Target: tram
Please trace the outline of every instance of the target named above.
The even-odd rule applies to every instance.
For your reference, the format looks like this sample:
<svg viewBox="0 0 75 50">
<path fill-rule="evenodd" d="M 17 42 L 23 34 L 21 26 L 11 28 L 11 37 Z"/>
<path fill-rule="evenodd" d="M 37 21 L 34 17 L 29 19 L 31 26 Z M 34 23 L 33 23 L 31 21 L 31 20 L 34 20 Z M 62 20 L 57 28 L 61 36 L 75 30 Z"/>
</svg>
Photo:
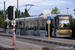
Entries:
<svg viewBox="0 0 75 50">
<path fill-rule="evenodd" d="M 45 16 L 42 15 L 40 16 L 32 16 L 28 17 L 16 18 L 15 21 L 16 19 L 16 24 L 15 28 L 16 30 L 16 34 L 25 35 L 38 36 L 44 37 L 48 37 L 48 27 L 47 20 L 49 19 L 43 17 Z M 50 36 L 59 37 L 72 37 L 72 31 L 71 26 L 72 20 L 70 16 L 71 15 L 65 14 L 52 14 L 51 17 L 50 31 Z M 9 33 L 12 34 L 13 34 L 13 30 L 12 21 L 11 19 L 9 22 Z M 5 19 L 4 24 L 5 33 L 7 33 L 7 22 Z"/>
</svg>

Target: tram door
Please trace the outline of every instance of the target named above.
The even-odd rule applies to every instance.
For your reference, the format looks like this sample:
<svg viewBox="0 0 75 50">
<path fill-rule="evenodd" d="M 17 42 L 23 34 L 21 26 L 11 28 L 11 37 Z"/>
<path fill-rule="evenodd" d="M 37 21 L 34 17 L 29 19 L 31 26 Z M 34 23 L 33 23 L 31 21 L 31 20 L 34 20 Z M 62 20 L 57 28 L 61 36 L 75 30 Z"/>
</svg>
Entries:
<svg viewBox="0 0 75 50">
<path fill-rule="evenodd" d="M 25 25 L 24 21 L 20 21 L 19 23 L 20 35 L 26 35 L 25 26 Z"/>
</svg>

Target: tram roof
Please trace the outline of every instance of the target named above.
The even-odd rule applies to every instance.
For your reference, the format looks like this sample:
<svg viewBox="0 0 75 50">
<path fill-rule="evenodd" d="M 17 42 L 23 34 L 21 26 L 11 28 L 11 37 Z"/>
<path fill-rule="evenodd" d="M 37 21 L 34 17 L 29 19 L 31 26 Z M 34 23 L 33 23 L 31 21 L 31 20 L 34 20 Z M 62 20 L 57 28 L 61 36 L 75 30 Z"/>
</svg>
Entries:
<svg viewBox="0 0 75 50">
<path fill-rule="evenodd" d="M 19 18 L 14 19 L 17 20 L 19 19 L 20 20 L 26 19 L 24 20 L 31 19 L 35 19 L 40 18 L 44 18 L 44 15 L 38 16 L 37 14 L 36 16 L 25 17 Z M 54 17 L 57 15 L 51 15 L 51 18 L 54 19 Z"/>
<path fill-rule="evenodd" d="M 26 19 L 24 20 L 31 19 L 35 19 L 40 18 L 44 18 L 44 15 L 38 16 L 40 15 L 33 15 L 35 16 L 23 17 L 19 18 L 15 18 L 15 20 L 23 20 Z M 68 14 L 51 14 L 51 18 L 54 19 L 55 16 L 60 15 L 70 15 Z M 6 20 L 5 19 L 5 21 L 6 21 Z"/>
<path fill-rule="evenodd" d="M 71 15 L 69 14 L 56 14 L 59 15 Z"/>
</svg>

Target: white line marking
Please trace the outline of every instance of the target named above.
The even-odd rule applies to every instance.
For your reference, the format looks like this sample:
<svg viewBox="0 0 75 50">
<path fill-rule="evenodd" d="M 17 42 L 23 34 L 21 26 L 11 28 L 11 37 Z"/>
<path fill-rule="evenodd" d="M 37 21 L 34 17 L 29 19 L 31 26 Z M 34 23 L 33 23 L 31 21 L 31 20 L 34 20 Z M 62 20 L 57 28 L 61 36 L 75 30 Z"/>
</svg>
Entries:
<svg viewBox="0 0 75 50">
<path fill-rule="evenodd" d="M 13 47 L 3 44 L 0 43 L 0 45 L 2 45 L 6 47 L 13 48 Z"/>
<path fill-rule="evenodd" d="M 45 47 L 47 46 L 43 46 L 31 44 L 26 42 L 16 41 L 16 42 L 24 44 L 33 46 L 38 47 Z M 10 39 L 2 38 L 6 40 L 13 41 Z"/>
</svg>

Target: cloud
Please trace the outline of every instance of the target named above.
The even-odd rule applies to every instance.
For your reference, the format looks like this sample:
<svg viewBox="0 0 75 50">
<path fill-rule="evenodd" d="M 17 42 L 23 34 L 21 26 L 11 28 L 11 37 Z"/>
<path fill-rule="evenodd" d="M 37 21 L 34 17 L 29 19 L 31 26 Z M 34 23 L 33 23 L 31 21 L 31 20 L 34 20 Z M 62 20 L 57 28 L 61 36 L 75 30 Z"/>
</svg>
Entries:
<svg viewBox="0 0 75 50">
<path fill-rule="evenodd" d="M 3 7 L 5 5 L 1 4 L 0 3 L 0 7 Z"/>
<path fill-rule="evenodd" d="M 65 4 L 72 3 L 68 1 L 57 0 L 57 1 L 50 0 L 52 1 L 46 1 L 36 4 L 37 5 L 54 5 Z"/>
<path fill-rule="evenodd" d="M 24 7 L 24 5 L 29 4 L 40 5 L 38 6 L 42 5 L 40 6 L 45 5 L 58 5 L 62 4 L 66 3 L 64 4 L 70 3 L 72 3 L 68 1 L 58 0 L 54 1 L 56 0 L 18 0 L 19 4 L 20 7 Z M 10 6 L 8 5 L 16 6 L 17 8 L 17 0 L 6 0 L 6 7 Z M 1 0 L 0 2 L 3 2 L 5 0 Z"/>
<path fill-rule="evenodd" d="M 36 2 L 40 2 L 40 0 L 19 0 L 19 3 L 22 4 L 31 4 L 32 2 L 32 4 Z"/>
<path fill-rule="evenodd" d="M 44 11 L 43 10 L 51 9 L 54 8 L 55 6 L 58 7 L 59 10 L 60 10 L 61 13 L 67 13 L 67 10 L 66 9 L 68 7 L 69 8 L 69 11 L 72 15 L 74 13 L 73 10 L 72 10 L 74 7 L 73 7 L 75 3 L 75 0 L 18 0 L 19 3 L 19 9 L 24 12 L 25 7 L 26 8 L 26 6 L 25 6 L 26 4 L 32 4 L 36 6 L 33 6 L 29 11 L 30 14 L 38 14 Z M 12 6 L 15 6 L 15 8 L 17 8 L 17 0 L 0 0 L 0 11 L 1 9 L 4 9 L 4 1 L 6 1 L 6 10 L 8 6 L 12 5 Z M 36 13 L 33 12 L 34 10 Z M 28 8 L 29 8 L 29 7 Z M 33 12 L 33 13 L 32 12 Z"/>
</svg>

